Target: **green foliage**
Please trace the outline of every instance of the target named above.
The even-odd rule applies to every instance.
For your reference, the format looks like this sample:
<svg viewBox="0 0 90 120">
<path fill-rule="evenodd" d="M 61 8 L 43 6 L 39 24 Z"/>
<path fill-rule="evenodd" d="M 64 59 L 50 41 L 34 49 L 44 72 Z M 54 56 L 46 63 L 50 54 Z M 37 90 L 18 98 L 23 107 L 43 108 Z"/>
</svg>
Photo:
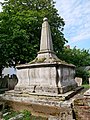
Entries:
<svg viewBox="0 0 90 120">
<path fill-rule="evenodd" d="M 25 110 L 22 112 L 24 114 L 24 118 L 21 120 L 30 120 L 31 114 L 29 111 Z"/>
<path fill-rule="evenodd" d="M 4 120 L 8 120 L 13 117 L 14 117 L 18 114 L 20 114 L 18 112 L 14 111 L 10 111 L 9 114 L 8 114 L 2 118 L 4 118 Z"/>
<path fill-rule="evenodd" d="M 90 87 L 90 85 L 88 84 L 83 84 L 82 86 L 87 89 L 89 89 Z"/>
<path fill-rule="evenodd" d="M 75 46 L 73 49 L 72 49 L 65 47 L 64 46 L 63 52 L 58 55 L 60 55 L 60 59 L 61 57 L 63 61 L 64 59 L 67 63 L 71 63 L 75 65 L 76 67 L 76 75 L 74 76 L 78 77 L 82 77 L 83 79 L 83 83 L 88 83 L 88 77 L 90 76 L 89 72 L 84 70 L 85 66 L 90 66 L 90 55 L 89 50 L 81 49 L 83 50 L 78 49 L 77 50 Z"/>
<path fill-rule="evenodd" d="M 89 72 L 81 68 L 77 68 L 76 71 L 76 75 L 74 76 L 79 77 L 81 77 L 83 81 L 83 84 L 88 84 Z"/>
<path fill-rule="evenodd" d="M 75 46 L 73 49 L 72 49 L 65 47 L 64 48 L 62 53 L 60 53 L 61 60 L 62 59 L 66 61 L 66 62 L 71 63 L 75 65 L 77 66 L 75 67 L 88 66 L 90 65 L 90 55 L 89 50 L 81 49 L 83 50 L 78 49 L 77 50 Z"/>
<path fill-rule="evenodd" d="M 66 41 L 62 32 L 63 29 L 65 24 L 63 18 L 60 17 L 56 8 L 55 9 L 55 4 L 53 1 L 53 0 L 18 0 L 5 0 L 4 4 L 3 2 L 2 4 L 3 10 L 0 14 L 0 51 L 1 55 L 0 62 L 0 69 L 2 69 L 7 66 L 15 66 L 18 64 L 29 62 L 34 59 L 36 55 L 39 50 L 39 46 L 41 33 L 41 27 L 43 18 L 46 17 L 48 18 L 51 28 L 53 41 L 55 50 L 57 53 L 58 55 L 58 50 L 62 51 L 62 49 Z"/>
<path fill-rule="evenodd" d="M 18 120 L 47 120 L 47 118 L 38 116 L 33 116 L 30 111 L 26 110 L 24 110 L 21 112 L 20 112 L 9 110 L 7 116 L 6 114 L 3 118 L 5 119 L 3 120 L 9 120 L 11 118 L 16 116 L 20 114 L 23 114 L 23 118 L 18 118 Z"/>
</svg>

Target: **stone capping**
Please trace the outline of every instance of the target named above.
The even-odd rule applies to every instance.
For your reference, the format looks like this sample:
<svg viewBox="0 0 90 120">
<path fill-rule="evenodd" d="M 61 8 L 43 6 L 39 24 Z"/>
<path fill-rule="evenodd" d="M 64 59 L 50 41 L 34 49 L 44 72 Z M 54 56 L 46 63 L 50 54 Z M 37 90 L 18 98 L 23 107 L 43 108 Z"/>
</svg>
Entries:
<svg viewBox="0 0 90 120">
<path fill-rule="evenodd" d="M 46 53 L 50 53 L 55 54 L 55 52 L 51 50 L 47 49 L 49 50 L 45 49 L 47 50 L 41 50 L 37 53 L 39 54 Z"/>
<path fill-rule="evenodd" d="M 47 66 L 52 67 L 64 66 L 68 67 L 75 68 L 75 65 L 71 64 L 67 64 L 59 62 L 58 63 L 56 62 L 52 63 L 42 63 L 28 64 L 24 64 L 16 66 L 17 69 L 22 69 L 23 67 L 23 69 L 27 68 L 31 68 L 44 67 L 49 67 Z"/>
</svg>

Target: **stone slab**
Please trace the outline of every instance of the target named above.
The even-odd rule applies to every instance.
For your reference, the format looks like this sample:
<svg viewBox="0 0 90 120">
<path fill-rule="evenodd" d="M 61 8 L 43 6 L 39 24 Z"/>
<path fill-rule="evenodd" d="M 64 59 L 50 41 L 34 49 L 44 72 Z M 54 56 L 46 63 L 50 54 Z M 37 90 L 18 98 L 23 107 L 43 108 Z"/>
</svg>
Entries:
<svg viewBox="0 0 90 120">
<path fill-rule="evenodd" d="M 84 96 L 90 97 L 90 89 L 88 89 L 84 94 Z"/>
<path fill-rule="evenodd" d="M 13 101 L 22 102 L 29 103 L 30 102 L 34 104 L 39 104 L 43 105 L 56 106 L 60 107 L 62 104 L 62 102 L 69 99 L 73 96 L 79 91 L 83 88 L 81 87 L 77 87 L 75 90 L 67 92 L 68 93 L 62 94 L 58 94 L 58 95 L 54 93 L 55 94 L 47 93 L 49 94 L 45 93 L 47 94 L 43 93 L 45 94 L 40 93 L 42 94 L 38 93 L 29 93 L 25 91 L 22 92 L 18 91 L 13 91 L 15 90 L 8 91 L 4 94 L 2 98 L 6 100 Z"/>
<path fill-rule="evenodd" d="M 47 116 L 49 120 L 50 119 L 53 118 L 53 119 L 55 118 L 57 120 L 59 119 L 63 120 L 60 118 L 65 118 L 65 120 L 67 119 L 68 120 L 73 120 L 72 115 L 72 107 L 71 109 L 72 100 L 70 98 L 82 89 L 82 87 L 78 87 L 78 88 L 72 91 L 70 91 L 64 94 L 60 94 L 58 95 L 54 93 L 55 94 L 49 94 L 45 93 L 47 94 L 37 93 L 28 93 L 25 91 L 22 92 L 13 90 L 9 91 L 6 91 L 5 94 L 2 95 L 2 99 L 4 99 L 6 104 L 13 108 L 13 109 L 17 111 L 18 109 L 18 111 L 25 110 L 25 109 L 31 111 L 33 115 Z"/>
</svg>

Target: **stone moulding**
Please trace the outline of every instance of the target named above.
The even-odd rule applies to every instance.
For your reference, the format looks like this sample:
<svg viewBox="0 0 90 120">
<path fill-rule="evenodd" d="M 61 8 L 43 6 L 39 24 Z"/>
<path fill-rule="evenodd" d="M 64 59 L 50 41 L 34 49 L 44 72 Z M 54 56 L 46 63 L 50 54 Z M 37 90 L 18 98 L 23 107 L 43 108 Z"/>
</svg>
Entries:
<svg viewBox="0 0 90 120">
<path fill-rule="evenodd" d="M 63 62 L 64 61 L 60 62 L 46 63 L 42 62 L 42 63 L 28 64 L 25 64 L 16 66 L 17 69 L 28 68 L 37 67 L 39 67 L 48 66 L 46 67 L 51 66 L 53 67 L 54 66 L 59 66 L 57 65 L 64 66 L 68 66 L 72 68 L 75 68 L 75 65 L 66 63 L 67 62 L 63 63 Z"/>
</svg>

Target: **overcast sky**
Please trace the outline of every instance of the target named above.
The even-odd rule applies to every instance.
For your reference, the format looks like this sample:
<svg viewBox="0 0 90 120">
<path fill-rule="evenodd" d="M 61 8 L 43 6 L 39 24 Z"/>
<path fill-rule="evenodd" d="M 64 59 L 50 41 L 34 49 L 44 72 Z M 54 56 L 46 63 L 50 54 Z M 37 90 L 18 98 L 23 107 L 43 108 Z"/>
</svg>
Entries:
<svg viewBox="0 0 90 120">
<path fill-rule="evenodd" d="M 64 33 L 65 37 L 68 41 L 68 44 L 72 47 L 76 46 L 76 47 L 81 49 L 85 48 L 86 49 L 90 49 L 90 0 L 55 0 L 56 2 L 56 8 L 58 9 L 58 13 L 63 17 L 65 22 Z M 0 0 L 0 2 L 2 1 L 4 0 Z M 1 11 L 1 6 L 0 9 Z"/>
</svg>

